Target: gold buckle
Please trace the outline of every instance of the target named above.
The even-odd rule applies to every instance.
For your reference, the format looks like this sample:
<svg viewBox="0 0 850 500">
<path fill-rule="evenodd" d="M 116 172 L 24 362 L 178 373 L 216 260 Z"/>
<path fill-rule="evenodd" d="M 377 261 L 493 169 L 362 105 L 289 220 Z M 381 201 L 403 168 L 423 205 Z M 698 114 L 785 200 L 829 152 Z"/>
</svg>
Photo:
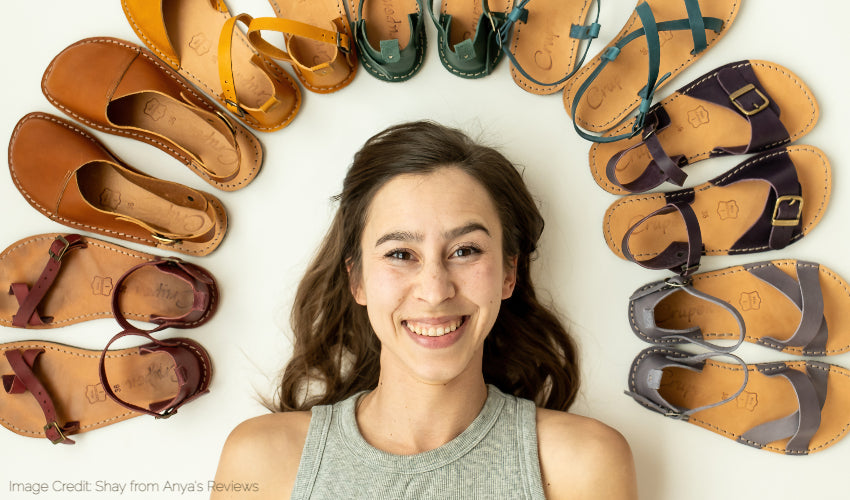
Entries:
<svg viewBox="0 0 850 500">
<path fill-rule="evenodd" d="M 785 195 L 777 198 L 774 209 L 771 222 L 772 226 L 794 226 L 799 225 L 803 207 L 803 200 L 802 196 L 792 195 Z M 779 208 L 781 203 L 786 201 L 792 206 L 795 202 L 799 202 L 796 218 L 794 219 L 777 219 Z"/>
<path fill-rule="evenodd" d="M 165 245 L 171 245 L 182 242 L 182 240 L 175 239 L 169 238 L 165 236 L 158 233 L 152 233 L 151 236 L 156 240 L 161 243 Z"/>
<path fill-rule="evenodd" d="M 61 235 L 57 235 L 54 241 L 60 241 L 64 245 L 62 249 L 57 253 L 52 250 L 52 246 L 48 250 L 49 255 L 54 261 L 59 262 L 70 247 L 70 243 Z"/>
<path fill-rule="evenodd" d="M 53 445 L 59 444 L 66 440 L 67 438 L 61 429 L 56 421 L 54 421 L 47 424 L 43 427 L 46 435 Z M 55 429 L 59 437 L 56 439 L 50 439 L 47 433 L 51 428 Z"/>
<path fill-rule="evenodd" d="M 751 116 L 765 109 L 769 104 L 769 99 L 752 84 L 748 84 L 728 96 L 730 100 L 735 107 L 746 116 Z M 751 91 L 753 91 L 762 99 L 763 103 L 757 104 L 755 108 L 751 110 L 744 109 L 742 105 L 737 102 L 738 98 L 746 94 Z"/>
</svg>

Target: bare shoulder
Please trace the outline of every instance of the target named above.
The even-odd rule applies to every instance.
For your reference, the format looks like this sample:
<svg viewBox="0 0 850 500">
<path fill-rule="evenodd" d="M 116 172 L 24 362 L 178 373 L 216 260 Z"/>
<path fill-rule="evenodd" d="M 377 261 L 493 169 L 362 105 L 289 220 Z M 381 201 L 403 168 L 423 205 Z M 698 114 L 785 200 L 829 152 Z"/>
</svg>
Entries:
<svg viewBox="0 0 850 500">
<path fill-rule="evenodd" d="M 629 445 L 621 433 L 597 420 L 565 412 L 537 408 L 538 449 L 545 493 L 548 499 L 593 499 L 632 500 L 637 498 L 637 490 L 634 463 Z"/>
<path fill-rule="evenodd" d="M 311 411 L 268 414 L 253 418 L 239 424 L 229 435 L 224 445 L 216 474 L 215 483 L 211 499 L 220 500 L 235 498 L 242 500 L 272 498 L 288 498 L 294 484 L 301 455 L 309 427 Z"/>
</svg>

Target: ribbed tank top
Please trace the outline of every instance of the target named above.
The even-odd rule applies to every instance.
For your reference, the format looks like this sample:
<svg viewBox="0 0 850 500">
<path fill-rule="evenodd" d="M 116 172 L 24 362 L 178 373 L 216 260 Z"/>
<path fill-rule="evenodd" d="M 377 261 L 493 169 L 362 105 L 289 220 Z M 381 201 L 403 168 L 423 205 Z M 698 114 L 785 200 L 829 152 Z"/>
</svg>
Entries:
<svg viewBox="0 0 850 500">
<path fill-rule="evenodd" d="M 484 407 L 467 429 L 454 439 L 439 448 L 415 455 L 397 455 L 385 452 L 368 444 L 359 432 L 355 415 L 355 405 L 362 392 L 335 404 L 314 407 L 292 494 L 292 499 L 367 499 L 371 500 L 444 499 L 544 499 L 537 447 L 536 410 L 534 402 L 505 394 L 490 384 Z"/>
</svg>

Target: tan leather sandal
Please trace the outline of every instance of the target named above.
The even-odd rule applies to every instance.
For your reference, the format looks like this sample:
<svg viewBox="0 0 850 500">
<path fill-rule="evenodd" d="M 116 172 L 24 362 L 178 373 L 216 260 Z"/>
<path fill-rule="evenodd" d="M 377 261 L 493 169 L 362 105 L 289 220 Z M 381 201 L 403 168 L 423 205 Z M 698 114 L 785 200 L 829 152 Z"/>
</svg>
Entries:
<svg viewBox="0 0 850 500">
<path fill-rule="evenodd" d="M 295 81 L 274 62 L 254 50 L 236 23 L 250 21 L 250 16 L 232 16 L 223 0 L 121 0 L 123 10 L 132 28 L 146 46 L 171 67 L 220 103 L 247 125 L 259 131 L 275 131 L 288 125 L 298 112 L 301 104 L 301 93 Z"/>
<path fill-rule="evenodd" d="M 287 0 L 269 0 L 277 17 L 247 18 L 249 22 L 247 35 L 256 50 L 268 57 L 289 63 L 305 88 L 316 93 L 333 93 L 349 85 L 355 76 L 357 68 L 357 59 L 355 46 L 345 11 L 344 0 L 311 0 L 309 4 Z M 281 49 L 262 38 L 263 30 L 283 34 L 286 49 Z"/>
<path fill-rule="evenodd" d="M 13 182 L 28 202 L 44 215 L 64 225 L 117 238 L 188 254 L 205 255 L 214 250 L 223 239 L 227 226 L 227 217 L 222 203 L 214 196 L 182 185 L 154 178 L 126 165 L 96 139 L 68 121 L 45 113 L 30 113 L 22 118 L 15 127 L 9 144 L 9 167 Z"/>
<path fill-rule="evenodd" d="M 85 39 L 71 45 L 58 54 L 47 68 L 42 81 L 42 90 L 47 99 L 62 111 L 85 124 L 105 132 L 125 136 L 152 144 L 185 164 L 208 183 L 221 190 L 232 191 L 247 186 L 259 172 L 264 158 L 260 141 L 242 125 L 225 114 L 174 71 L 160 62 L 146 50 L 134 44 L 115 38 L 99 37 Z"/>
<path fill-rule="evenodd" d="M 0 373 L 5 391 L 0 392 L 0 424 L 18 434 L 29 437 L 45 437 L 55 444 L 75 444 L 69 436 L 95 429 L 144 414 L 150 414 L 158 418 L 169 418 L 183 405 L 208 392 L 212 371 L 209 355 L 201 345 L 189 339 L 177 338 L 161 341 L 142 335 L 152 342 L 139 347 L 99 352 L 49 342 L 35 341 L 12 342 L 0 345 Z"/>
<path fill-rule="evenodd" d="M 167 327 L 192 328 L 205 324 L 217 309 L 219 298 L 217 285 L 212 275 L 205 268 L 174 258 L 163 258 L 76 234 L 53 234 L 35 235 L 15 242 L 0 254 L 0 290 L 9 291 L 0 295 L 0 326 L 36 329 L 56 328 L 100 318 L 115 317 L 124 329 L 128 319 L 153 323 L 156 331 Z"/>
</svg>

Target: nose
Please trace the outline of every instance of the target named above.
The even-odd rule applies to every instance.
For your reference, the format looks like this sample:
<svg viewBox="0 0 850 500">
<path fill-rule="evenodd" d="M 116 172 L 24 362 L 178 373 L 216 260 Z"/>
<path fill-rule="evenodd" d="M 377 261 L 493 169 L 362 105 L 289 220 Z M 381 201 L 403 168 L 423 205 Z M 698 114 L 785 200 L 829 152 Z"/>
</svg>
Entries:
<svg viewBox="0 0 850 500">
<path fill-rule="evenodd" d="M 444 262 L 432 260 L 422 267 L 417 280 L 416 294 L 418 299 L 434 305 L 439 304 L 451 298 L 455 295 L 455 287 L 451 275 Z"/>
</svg>

